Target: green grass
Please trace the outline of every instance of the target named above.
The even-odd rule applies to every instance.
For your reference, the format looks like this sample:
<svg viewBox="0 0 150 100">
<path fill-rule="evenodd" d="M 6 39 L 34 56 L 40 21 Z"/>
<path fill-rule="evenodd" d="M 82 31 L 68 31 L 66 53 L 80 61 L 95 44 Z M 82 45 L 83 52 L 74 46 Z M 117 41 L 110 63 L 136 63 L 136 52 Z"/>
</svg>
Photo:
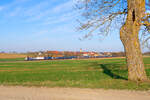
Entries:
<svg viewBox="0 0 150 100">
<path fill-rule="evenodd" d="M 117 58 L 118 59 L 106 59 L 86 60 L 70 60 L 50 61 L 32 61 L 34 62 L 29 61 L 13 60 L 5 59 L 3 63 L 1 59 L 0 60 L 0 85 L 11 85 L 32 86 L 38 86 L 57 87 L 69 87 L 90 88 L 94 88 L 115 89 L 121 89 L 142 90 L 149 90 L 150 88 L 150 83 L 138 83 L 132 82 L 127 80 L 127 69 L 125 64 L 125 59 L 121 59 Z M 150 58 L 144 58 L 144 61 L 147 74 L 150 79 Z M 21 61 L 22 62 L 17 62 L 17 61 Z"/>
<path fill-rule="evenodd" d="M 4 62 L 13 61 L 24 61 L 26 59 L 24 58 L 4 58 L 2 59 L 1 57 L 0 62 Z"/>
</svg>

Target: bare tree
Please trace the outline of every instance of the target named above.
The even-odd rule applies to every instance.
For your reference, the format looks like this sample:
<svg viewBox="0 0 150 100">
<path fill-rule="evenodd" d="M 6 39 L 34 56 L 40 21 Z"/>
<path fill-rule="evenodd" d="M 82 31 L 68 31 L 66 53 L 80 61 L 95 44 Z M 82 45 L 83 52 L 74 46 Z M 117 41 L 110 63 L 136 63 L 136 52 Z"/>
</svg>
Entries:
<svg viewBox="0 0 150 100">
<path fill-rule="evenodd" d="M 150 25 L 149 21 L 150 15 L 148 12 L 150 4 L 149 0 L 76 0 L 77 8 L 82 12 L 82 16 L 83 16 L 79 22 L 80 24 L 79 30 L 88 30 L 88 34 L 85 37 L 89 36 L 95 32 L 101 35 L 101 34 L 106 35 L 112 32 L 109 30 L 119 29 L 120 31 L 120 38 L 123 44 L 126 55 L 126 59 L 128 68 L 128 79 L 132 81 L 147 81 L 148 79 L 146 75 L 145 69 L 144 66 L 143 59 L 140 46 L 140 41 L 139 36 L 141 32 L 141 40 L 143 40 L 142 44 L 147 44 L 148 47 L 148 40 L 150 39 L 149 35 L 150 29 Z M 122 27 L 117 27 L 120 26 Z"/>
</svg>

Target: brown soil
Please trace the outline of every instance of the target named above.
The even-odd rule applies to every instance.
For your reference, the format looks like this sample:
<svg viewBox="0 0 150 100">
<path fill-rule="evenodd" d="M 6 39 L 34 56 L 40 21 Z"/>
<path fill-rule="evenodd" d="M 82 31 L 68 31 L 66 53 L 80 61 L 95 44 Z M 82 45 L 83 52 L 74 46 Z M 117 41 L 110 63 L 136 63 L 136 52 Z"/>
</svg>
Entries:
<svg viewBox="0 0 150 100">
<path fill-rule="evenodd" d="M 45 88 L 27 87 L 12 87 L 0 86 L 0 100 L 150 100 L 150 92 L 133 91 L 121 90 L 112 90 L 94 89 L 88 89 L 70 88 Z"/>
<path fill-rule="evenodd" d="M 26 55 L 20 54 L 12 54 L 4 53 L 0 53 L 0 57 L 1 59 L 12 58 L 22 58 L 26 57 Z"/>
</svg>

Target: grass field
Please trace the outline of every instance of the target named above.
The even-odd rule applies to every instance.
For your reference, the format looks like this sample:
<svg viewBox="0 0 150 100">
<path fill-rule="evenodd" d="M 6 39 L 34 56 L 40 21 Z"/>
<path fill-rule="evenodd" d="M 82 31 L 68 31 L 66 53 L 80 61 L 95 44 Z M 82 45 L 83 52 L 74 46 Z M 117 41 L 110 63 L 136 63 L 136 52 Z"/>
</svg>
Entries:
<svg viewBox="0 0 150 100">
<path fill-rule="evenodd" d="M 82 60 L 69 60 L 49 61 L 20 61 L 24 59 L 16 58 L 18 59 L 0 59 L 0 85 L 11 85 L 32 86 L 36 86 L 57 87 L 69 87 L 90 88 L 94 88 L 115 89 L 121 89 L 142 90 L 149 90 L 150 88 L 150 83 L 139 83 L 131 82 L 127 80 L 127 69 L 125 65 L 125 59 L 123 58 L 109 59 L 102 59 Z M 150 78 L 150 57 L 145 57 L 144 60 L 146 71 L 149 78 Z"/>
<path fill-rule="evenodd" d="M 24 58 L 0 58 L 0 62 L 4 63 L 2 62 L 4 62 L 17 61 L 24 61 L 26 59 Z"/>
</svg>

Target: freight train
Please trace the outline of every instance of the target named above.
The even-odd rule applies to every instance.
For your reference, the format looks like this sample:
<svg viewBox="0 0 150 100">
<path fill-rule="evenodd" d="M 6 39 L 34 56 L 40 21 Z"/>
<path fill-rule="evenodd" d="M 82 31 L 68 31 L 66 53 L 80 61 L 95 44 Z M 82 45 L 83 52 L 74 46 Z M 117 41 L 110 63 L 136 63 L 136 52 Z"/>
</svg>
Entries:
<svg viewBox="0 0 150 100">
<path fill-rule="evenodd" d="M 57 60 L 70 59 L 82 59 L 95 58 L 102 58 L 113 57 L 111 56 L 93 56 L 95 57 L 91 56 L 69 56 L 67 57 L 26 57 L 25 60 L 28 61 L 41 60 Z"/>
</svg>

